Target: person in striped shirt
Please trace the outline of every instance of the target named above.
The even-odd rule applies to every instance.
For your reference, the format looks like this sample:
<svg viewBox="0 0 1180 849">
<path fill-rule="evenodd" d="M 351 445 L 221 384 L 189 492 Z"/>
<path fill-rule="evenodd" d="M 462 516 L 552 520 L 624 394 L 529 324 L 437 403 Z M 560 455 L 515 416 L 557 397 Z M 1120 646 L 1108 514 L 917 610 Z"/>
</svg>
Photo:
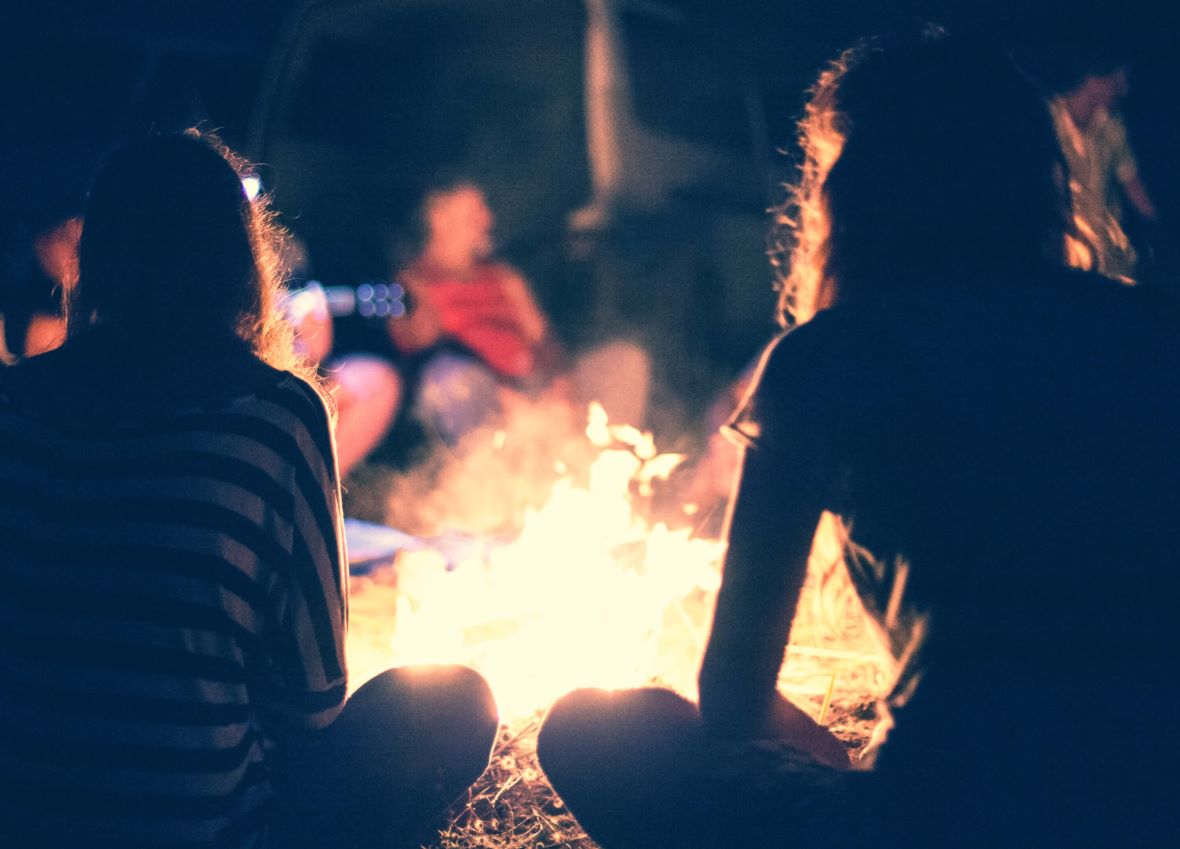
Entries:
<svg viewBox="0 0 1180 849">
<path fill-rule="evenodd" d="M 255 847 L 396 845 L 410 840 L 485 768 L 497 726 L 496 709 L 484 679 L 464 667 L 386 671 L 346 698 L 347 563 L 342 544 L 339 491 L 330 415 L 317 387 L 299 376 L 288 329 L 273 306 L 279 280 L 268 244 L 277 232 L 263 203 L 247 199 L 240 182 L 241 162 L 214 139 L 192 132 L 135 142 L 111 154 L 91 189 L 80 246 L 80 280 L 67 295 L 67 341 L 63 348 L 0 370 L 0 779 L 0 846 Z"/>
</svg>

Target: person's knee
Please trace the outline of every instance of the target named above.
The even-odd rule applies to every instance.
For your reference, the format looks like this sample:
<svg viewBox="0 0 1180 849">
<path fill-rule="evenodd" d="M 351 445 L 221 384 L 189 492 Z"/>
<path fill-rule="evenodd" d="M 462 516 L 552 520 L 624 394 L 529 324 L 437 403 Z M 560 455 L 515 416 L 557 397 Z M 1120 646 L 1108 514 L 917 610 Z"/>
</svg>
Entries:
<svg viewBox="0 0 1180 849">
<path fill-rule="evenodd" d="M 401 398 L 401 377 L 390 363 L 379 358 L 366 355 L 351 355 L 335 361 L 328 368 L 334 385 L 338 417 L 336 432 L 339 465 L 341 476 L 346 475 L 374 449 L 387 434 L 395 418 Z"/>
<path fill-rule="evenodd" d="M 592 689 L 580 689 L 561 697 L 549 709 L 538 732 L 537 745 L 538 760 L 543 770 L 554 784 L 564 784 L 566 777 L 586 772 L 595 756 L 601 753 L 593 738 L 598 736 L 591 733 L 592 727 L 599 722 L 607 710 L 610 694 L 604 690 Z"/>
<path fill-rule="evenodd" d="M 446 742 L 446 747 L 459 759 L 471 758 L 480 761 L 479 772 L 486 763 L 498 729 L 499 721 L 498 709 L 491 689 L 484 677 L 470 667 L 455 665 L 424 665 L 399 668 L 386 672 L 387 680 L 398 688 L 400 699 L 412 725 L 427 735 Z"/>
<path fill-rule="evenodd" d="M 558 783 L 568 776 L 596 772 L 628 759 L 645 750 L 662 747 L 667 740 L 683 741 L 699 723 L 695 705 L 671 691 L 654 687 L 620 691 L 589 689 L 576 690 L 559 699 L 549 710 L 538 735 L 538 757 L 545 772 Z"/>
<path fill-rule="evenodd" d="M 451 715 L 468 718 L 474 725 L 485 729 L 489 736 L 493 736 L 499 722 L 498 709 L 490 685 L 480 673 L 470 667 L 458 665 L 430 666 L 407 669 L 406 674 L 417 677 L 422 691 L 427 694 L 424 707 L 438 711 L 443 716 Z"/>
<path fill-rule="evenodd" d="M 370 389 L 371 395 L 375 398 L 380 400 L 380 407 L 395 410 L 400 402 L 402 393 L 402 379 L 396 368 L 386 361 L 376 358 L 365 357 L 362 364 L 361 378 Z"/>
<path fill-rule="evenodd" d="M 578 735 L 583 725 L 606 712 L 606 707 L 611 698 L 611 694 L 605 690 L 589 688 L 584 688 L 573 691 L 558 699 L 547 711 L 539 733 L 539 741 L 559 740 L 569 736 Z"/>
<path fill-rule="evenodd" d="M 412 689 L 419 699 L 414 709 L 417 719 L 415 725 L 440 742 L 446 763 L 459 785 L 466 786 L 477 779 L 487 767 L 499 728 L 499 715 L 494 696 L 488 683 L 478 672 L 466 666 L 437 666 L 406 670 L 405 674 L 418 679 Z"/>
<path fill-rule="evenodd" d="M 402 390 L 402 379 L 394 366 L 381 358 L 359 354 L 349 356 L 336 361 L 328 367 L 333 380 L 341 390 L 341 407 L 351 404 L 365 407 L 368 415 L 380 415 L 386 413 L 391 417 L 400 402 Z"/>
<path fill-rule="evenodd" d="M 376 701 L 425 717 L 474 717 L 492 726 L 498 722 L 498 712 L 490 686 L 481 674 L 469 667 L 457 665 L 420 665 L 388 669 L 368 681 L 350 698 L 359 705 Z"/>
</svg>

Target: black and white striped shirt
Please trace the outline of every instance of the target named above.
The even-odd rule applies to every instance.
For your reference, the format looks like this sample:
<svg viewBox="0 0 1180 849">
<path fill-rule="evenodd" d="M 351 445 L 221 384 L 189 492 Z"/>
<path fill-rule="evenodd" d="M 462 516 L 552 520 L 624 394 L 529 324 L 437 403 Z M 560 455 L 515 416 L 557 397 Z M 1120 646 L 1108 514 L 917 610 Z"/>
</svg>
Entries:
<svg viewBox="0 0 1180 849">
<path fill-rule="evenodd" d="M 347 573 L 341 545 L 339 493 L 327 413 L 317 393 L 299 378 L 264 365 L 244 349 L 152 361 L 111 340 L 86 339 L 0 372 L 0 843 L 13 846 L 232 847 L 262 845 L 272 790 L 268 752 L 290 735 L 309 734 L 330 724 L 346 700 L 344 634 L 347 622 Z"/>
</svg>

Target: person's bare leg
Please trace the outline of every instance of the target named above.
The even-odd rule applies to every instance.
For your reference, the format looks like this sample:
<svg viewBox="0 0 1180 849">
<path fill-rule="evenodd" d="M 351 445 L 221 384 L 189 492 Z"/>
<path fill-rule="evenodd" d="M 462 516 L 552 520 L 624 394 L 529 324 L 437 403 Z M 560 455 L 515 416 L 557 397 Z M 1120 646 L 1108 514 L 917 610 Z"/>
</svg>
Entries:
<svg viewBox="0 0 1180 849">
<path fill-rule="evenodd" d="M 402 383 L 399 374 L 391 364 L 377 357 L 358 354 L 332 360 L 327 369 L 334 386 L 338 417 L 336 431 L 337 451 L 340 474 L 342 479 L 382 441 L 394 421 L 402 397 Z"/>
<path fill-rule="evenodd" d="M 866 839 L 862 821 L 854 816 L 863 806 L 853 800 L 853 784 L 863 776 L 825 766 L 784 740 L 770 739 L 731 741 L 708 736 L 695 705 L 675 693 L 657 687 L 619 691 L 580 689 L 559 699 L 550 710 L 538 734 L 537 757 L 548 779 L 591 838 L 604 849 L 718 849 L 722 847 L 839 847 L 902 844 Z"/>
<path fill-rule="evenodd" d="M 681 843 L 674 827 L 680 822 L 682 809 L 695 803 L 683 783 L 697 772 L 695 760 L 700 754 L 701 726 L 696 706 L 669 690 L 649 688 L 628 691 L 578 690 L 560 699 L 550 710 L 538 735 L 538 759 L 548 779 L 592 838 L 607 849 L 669 849 Z"/>
<path fill-rule="evenodd" d="M 279 791 L 276 828 L 277 849 L 396 849 L 421 845 L 424 830 L 479 777 L 488 764 L 498 729 L 498 712 L 488 684 L 476 671 L 460 666 L 423 666 L 390 669 L 372 678 L 350 696 L 342 714 L 314 743 L 293 743 L 286 753 L 286 770 Z"/>
</svg>

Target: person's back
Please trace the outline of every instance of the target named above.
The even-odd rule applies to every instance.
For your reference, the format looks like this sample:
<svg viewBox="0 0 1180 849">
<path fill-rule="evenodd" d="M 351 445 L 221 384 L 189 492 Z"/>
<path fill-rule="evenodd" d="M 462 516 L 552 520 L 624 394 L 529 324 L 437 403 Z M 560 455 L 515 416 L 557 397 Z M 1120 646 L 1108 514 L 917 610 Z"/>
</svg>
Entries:
<svg viewBox="0 0 1180 849">
<path fill-rule="evenodd" d="M 19 845 L 259 845 L 272 792 L 265 752 L 275 737 L 328 725 L 344 701 L 343 604 L 331 440 L 322 401 L 301 379 L 265 365 L 242 346 L 145 360 L 128 341 L 96 334 L 0 373 L 0 521 L 5 542 L 0 552 L 0 578 L 3 582 L 0 726 L 4 789 L 0 831 Z"/>
<path fill-rule="evenodd" d="M 873 556 L 849 562 L 870 607 L 885 618 L 894 590 L 925 619 L 917 688 L 883 749 L 869 793 L 903 819 L 907 832 L 989 844 L 1012 839 L 1061 846 L 1094 840 L 1101 845 L 1151 845 L 1176 826 L 1173 808 L 1175 746 L 1159 738 L 1180 692 L 1165 671 L 1178 633 L 1167 606 L 1176 596 L 1180 491 L 1180 312 L 1161 295 L 1089 275 L 1062 272 L 1058 276 L 931 293 L 925 297 L 834 307 L 787 336 L 772 354 L 761 382 L 763 408 L 750 411 L 766 423 L 805 416 L 808 432 L 827 434 L 818 452 L 826 479 L 841 481 L 828 506 L 844 517 L 855 545 Z"/>
<path fill-rule="evenodd" d="M 483 771 L 497 730 L 496 708 L 486 682 L 470 668 L 446 667 L 384 670 L 346 697 L 345 638 L 348 602 L 336 460 L 328 411 L 318 390 L 297 375 L 309 371 L 295 359 L 290 330 L 277 307 L 279 277 L 268 210 L 243 189 L 244 164 L 211 138 L 193 132 L 145 139 L 113 151 L 92 185 L 79 247 L 79 281 L 66 292 L 67 339 L 63 347 L 0 373 L 0 570 L 7 589 L 0 610 L 0 844 L 54 847 L 262 847 L 407 845 Z M 144 191 L 142 174 L 155 174 L 161 184 Z"/>
<path fill-rule="evenodd" d="M 65 291 L 67 339 L 60 349 L 19 363 L 0 373 L 0 570 L 6 589 L 0 608 L 0 837 L 19 846 L 258 846 L 266 838 L 277 749 L 332 725 L 346 699 L 344 636 L 347 611 L 338 490 L 329 417 L 317 390 L 282 368 L 295 367 L 288 330 L 273 307 L 278 284 L 266 209 L 246 196 L 236 158 L 216 141 L 193 133 L 147 138 L 112 151 L 91 186 L 78 251 L 78 277 Z M 154 174 L 158 184 L 145 191 L 142 174 Z"/>
</svg>

